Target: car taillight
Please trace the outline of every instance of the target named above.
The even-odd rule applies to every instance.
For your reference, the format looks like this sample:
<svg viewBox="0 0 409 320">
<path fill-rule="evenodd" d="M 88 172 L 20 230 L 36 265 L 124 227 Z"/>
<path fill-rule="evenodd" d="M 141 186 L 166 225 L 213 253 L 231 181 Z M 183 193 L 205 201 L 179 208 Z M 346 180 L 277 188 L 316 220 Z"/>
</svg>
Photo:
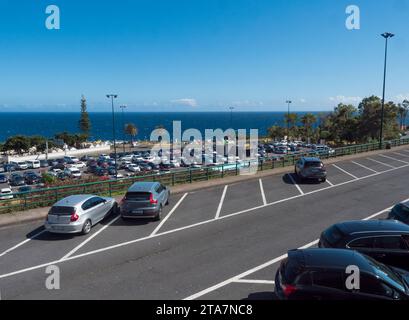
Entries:
<svg viewBox="0 0 409 320">
<path fill-rule="evenodd" d="M 150 203 L 153 204 L 157 204 L 158 202 L 159 201 L 153 198 L 153 194 L 151 192 L 150 197 Z"/>
<path fill-rule="evenodd" d="M 288 297 L 295 292 L 296 292 L 297 288 L 295 286 L 291 285 L 287 285 L 281 284 L 281 287 L 285 296 Z"/>
<path fill-rule="evenodd" d="M 79 217 L 75 211 L 74 211 L 71 216 L 70 219 L 71 222 L 74 222 L 78 220 L 79 218 Z"/>
</svg>

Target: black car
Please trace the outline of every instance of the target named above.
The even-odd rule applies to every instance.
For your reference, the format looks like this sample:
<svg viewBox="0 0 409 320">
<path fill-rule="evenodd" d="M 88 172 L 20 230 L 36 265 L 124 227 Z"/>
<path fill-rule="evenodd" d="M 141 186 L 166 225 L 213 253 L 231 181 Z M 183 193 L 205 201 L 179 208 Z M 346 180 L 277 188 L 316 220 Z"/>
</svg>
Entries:
<svg viewBox="0 0 409 320">
<path fill-rule="evenodd" d="M 158 164 L 152 163 L 154 162 L 149 162 L 148 164 L 151 168 L 152 172 L 153 171 L 159 172 L 160 170 L 160 165 Z"/>
<path fill-rule="evenodd" d="M 306 249 L 304 250 L 292 250 L 288 252 L 288 257 L 281 264 L 275 278 L 275 292 L 278 298 L 284 300 L 409 300 L 409 273 L 404 270 L 388 266 L 356 251 L 344 249 Z M 352 274 L 347 272 L 347 268 L 352 266 L 357 267 L 359 271 L 359 288 L 348 289 L 347 280 Z"/>
<path fill-rule="evenodd" d="M 17 170 L 15 165 L 11 164 L 4 164 L 3 167 L 4 167 L 4 171 L 7 172 L 12 172 Z"/>
<path fill-rule="evenodd" d="M 0 183 L 7 183 L 8 181 L 8 177 L 6 175 L 2 174 L 0 174 Z"/>
<path fill-rule="evenodd" d="M 108 170 L 108 174 L 111 175 L 115 175 L 117 170 L 115 167 L 116 166 L 111 166 L 106 170 Z"/>
<path fill-rule="evenodd" d="M 322 161 L 318 158 L 314 157 L 302 157 L 295 165 L 295 174 L 299 177 L 301 181 L 308 179 L 315 179 L 319 181 L 325 182 L 327 177 L 327 172 L 325 166 Z"/>
<path fill-rule="evenodd" d="M 369 221 L 350 221 L 336 224 L 324 231 L 321 235 L 318 246 L 322 248 L 332 248 L 353 249 L 370 256 L 375 259 L 385 264 L 409 270 L 409 226 L 395 220 L 371 220 Z"/>
<path fill-rule="evenodd" d="M 409 224 L 409 200 L 408 202 L 400 203 L 394 206 L 392 210 L 390 211 L 388 215 L 388 219 L 397 220 L 398 220 L 406 224 Z"/>
<path fill-rule="evenodd" d="M 147 172 L 152 170 L 152 167 L 148 164 L 142 161 L 143 162 L 139 162 L 138 164 L 141 170 L 142 171 Z"/>
<path fill-rule="evenodd" d="M 39 175 L 32 171 L 31 171 L 23 173 L 23 176 L 27 184 L 36 184 L 41 182 L 41 177 Z"/>
<path fill-rule="evenodd" d="M 25 181 L 24 177 L 16 173 L 13 173 L 10 177 L 9 181 L 12 186 L 21 186 L 25 185 Z"/>
<path fill-rule="evenodd" d="M 51 159 L 46 162 L 48 162 L 48 166 L 53 167 L 59 164 L 57 160 L 53 159 Z"/>
</svg>

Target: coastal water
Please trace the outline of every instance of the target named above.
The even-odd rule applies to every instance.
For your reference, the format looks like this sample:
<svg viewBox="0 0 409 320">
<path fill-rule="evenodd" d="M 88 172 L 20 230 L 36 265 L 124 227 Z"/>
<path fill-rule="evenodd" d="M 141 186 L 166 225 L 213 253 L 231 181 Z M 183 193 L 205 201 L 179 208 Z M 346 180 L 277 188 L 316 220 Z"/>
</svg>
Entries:
<svg viewBox="0 0 409 320">
<path fill-rule="evenodd" d="M 149 139 L 151 131 L 155 129 L 156 126 L 161 125 L 172 133 L 172 121 L 181 121 L 183 130 L 191 128 L 195 128 L 199 130 L 204 134 L 204 129 L 215 129 L 219 128 L 225 130 L 232 127 L 236 129 L 259 129 L 259 136 L 265 135 L 269 126 L 276 125 L 283 125 L 284 116 L 285 112 L 235 112 L 232 114 L 229 112 L 199 112 L 183 113 L 179 112 L 145 113 L 139 112 L 135 113 L 125 112 L 123 118 L 121 112 L 115 114 L 116 133 L 117 139 L 123 139 L 123 123 L 134 123 L 137 127 L 139 132 L 136 139 Z M 5 141 L 8 137 L 20 134 L 29 136 L 36 135 L 40 135 L 51 138 L 57 133 L 65 131 L 72 133 L 79 132 L 78 125 L 79 113 L 0 113 L 0 141 Z M 112 113 L 90 113 L 90 118 L 92 127 L 90 140 L 108 140 L 112 139 Z M 300 117 L 305 113 L 298 113 Z"/>
</svg>

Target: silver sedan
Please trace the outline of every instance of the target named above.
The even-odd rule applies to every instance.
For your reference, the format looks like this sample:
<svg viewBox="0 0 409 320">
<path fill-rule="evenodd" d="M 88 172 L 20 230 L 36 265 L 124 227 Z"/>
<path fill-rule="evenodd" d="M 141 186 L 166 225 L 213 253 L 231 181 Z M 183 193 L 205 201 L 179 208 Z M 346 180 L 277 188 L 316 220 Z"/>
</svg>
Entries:
<svg viewBox="0 0 409 320">
<path fill-rule="evenodd" d="M 118 212 L 118 205 L 115 199 L 106 197 L 101 197 L 93 195 L 74 195 L 65 198 L 59 201 L 52 206 L 48 214 L 45 224 L 46 230 L 53 233 L 77 233 L 88 234 L 93 226 L 98 223 L 110 214 Z"/>
</svg>

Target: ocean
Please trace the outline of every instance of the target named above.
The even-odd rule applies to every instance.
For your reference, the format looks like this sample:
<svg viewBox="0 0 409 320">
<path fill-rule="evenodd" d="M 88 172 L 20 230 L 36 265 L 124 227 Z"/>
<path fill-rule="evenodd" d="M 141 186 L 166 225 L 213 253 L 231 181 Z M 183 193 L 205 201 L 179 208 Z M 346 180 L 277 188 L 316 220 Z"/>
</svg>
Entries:
<svg viewBox="0 0 409 320">
<path fill-rule="evenodd" d="M 197 129 L 204 135 L 204 129 L 221 129 L 225 130 L 229 128 L 240 129 L 259 129 L 259 136 L 266 135 L 267 129 L 273 125 L 284 125 L 284 118 L 285 112 L 232 112 L 192 112 L 188 113 L 176 112 L 154 112 L 124 112 L 124 120 L 121 113 L 117 112 L 115 116 L 116 132 L 116 137 L 118 140 L 125 139 L 122 128 L 124 123 L 132 123 L 136 125 L 139 132 L 136 138 L 140 140 L 149 139 L 151 132 L 156 126 L 161 125 L 165 127 L 171 133 L 173 121 L 181 121 L 182 130 L 193 128 Z M 65 131 L 72 133 L 79 132 L 78 125 L 78 121 L 80 117 L 80 113 L 19 113 L 0 113 L 0 141 L 5 141 L 8 137 L 21 134 L 30 136 L 35 135 L 39 135 L 51 138 L 57 133 Z M 106 113 L 89 113 L 92 126 L 90 140 L 112 140 L 112 114 L 108 112 Z M 297 114 L 301 117 L 305 112 L 301 112 Z M 318 115 L 318 112 L 311 112 Z"/>
</svg>

